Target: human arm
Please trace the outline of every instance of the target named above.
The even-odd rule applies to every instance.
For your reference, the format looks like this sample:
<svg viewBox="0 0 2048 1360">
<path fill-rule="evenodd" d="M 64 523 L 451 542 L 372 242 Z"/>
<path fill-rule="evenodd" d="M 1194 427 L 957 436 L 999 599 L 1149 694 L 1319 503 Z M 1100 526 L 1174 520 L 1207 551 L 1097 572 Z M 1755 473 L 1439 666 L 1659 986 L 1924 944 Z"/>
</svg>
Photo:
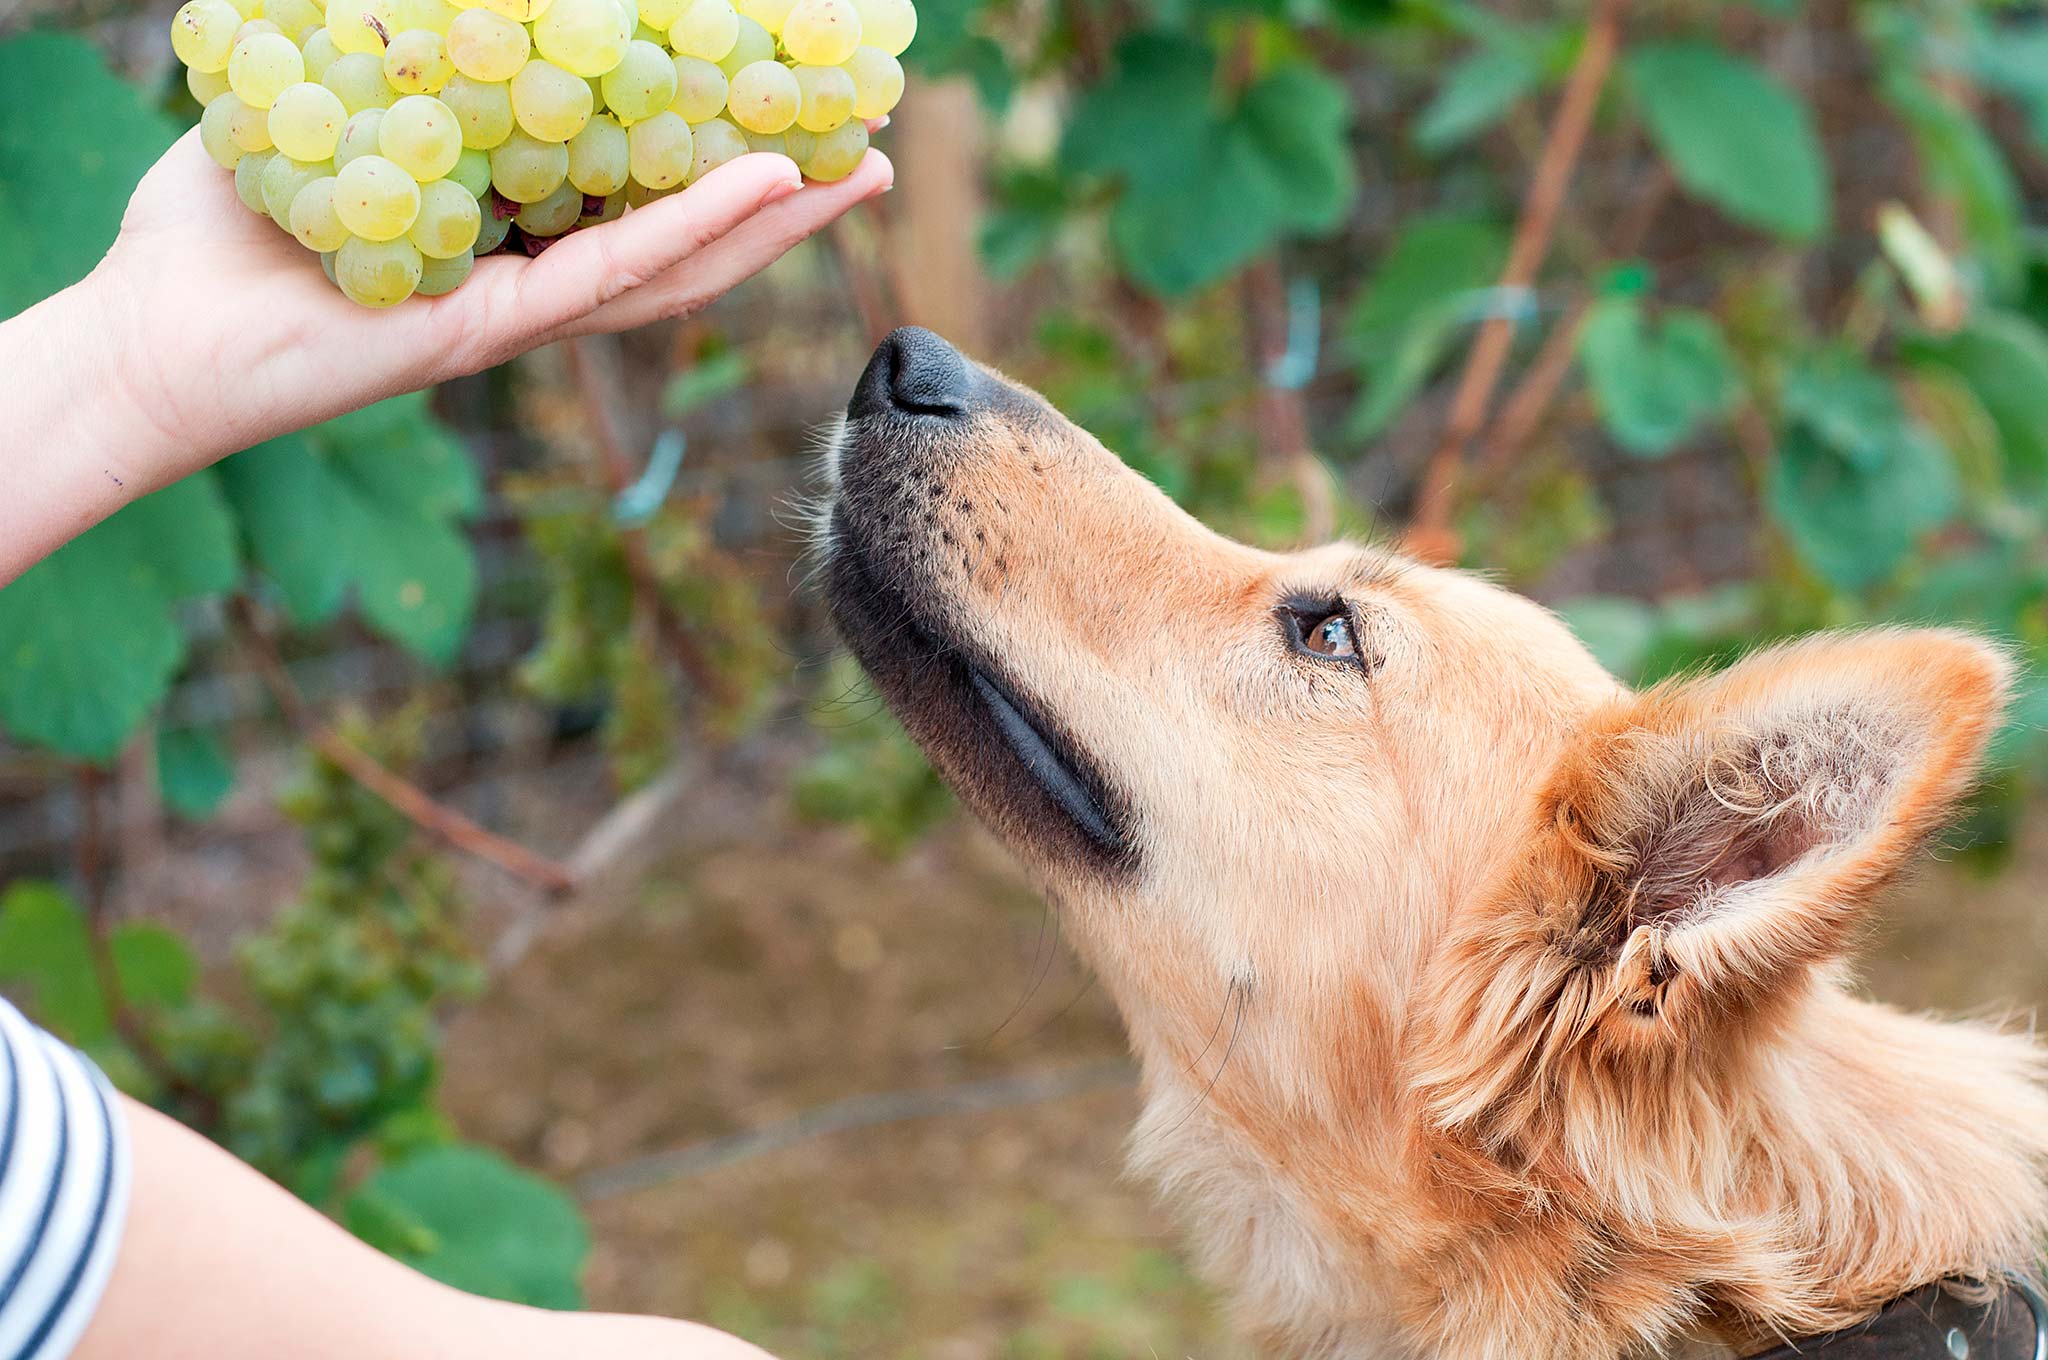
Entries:
<svg viewBox="0 0 2048 1360">
<path fill-rule="evenodd" d="M 0 412 L 9 435 L 0 445 L 0 585 L 120 506 L 249 445 L 389 396 L 484 368 L 551 340 L 629 328 L 700 309 L 856 204 L 889 188 L 894 170 L 878 151 L 836 184 L 804 184 L 786 156 L 741 156 L 679 193 L 557 242 L 537 258 L 490 257 L 453 293 L 380 312 L 360 308 L 337 294 L 302 247 L 239 204 L 230 181 L 202 152 L 195 131 L 176 143 L 138 185 L 116 243 L 91 276 L 0 325 Z"/>
</svg>

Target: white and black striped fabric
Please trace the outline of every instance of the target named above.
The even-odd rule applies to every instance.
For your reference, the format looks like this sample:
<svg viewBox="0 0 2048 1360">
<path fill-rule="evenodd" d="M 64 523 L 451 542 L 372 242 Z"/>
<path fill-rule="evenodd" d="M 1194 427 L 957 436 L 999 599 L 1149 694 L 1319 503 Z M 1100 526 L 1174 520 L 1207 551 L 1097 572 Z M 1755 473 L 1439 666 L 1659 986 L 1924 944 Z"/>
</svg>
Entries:
<svg viewBox="0 0 2048 1360">
<path fill-rule="evenodd" d="M 61 1360 L 76 1344 L 97 1303 L 111 1269 L 127 1203 L 130 1167 L 127 1131 L 110 1085 L 87 1058 L 35 1026 L 0 998 L 0 1360 Z"/>
</svg>

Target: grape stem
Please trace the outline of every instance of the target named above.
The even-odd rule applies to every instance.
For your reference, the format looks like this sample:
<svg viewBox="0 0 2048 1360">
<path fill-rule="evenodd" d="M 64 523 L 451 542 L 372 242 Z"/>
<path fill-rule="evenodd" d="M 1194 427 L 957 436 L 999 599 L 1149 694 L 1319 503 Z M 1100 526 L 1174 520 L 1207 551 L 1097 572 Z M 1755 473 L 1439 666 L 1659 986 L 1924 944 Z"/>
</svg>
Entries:
<svg viewBox="0 0 2048 1360">
<path fill-rule="evenodd" d="M 1629 0 L 1597 0 L 1543 144 L 1525 196 L 1498 287 L 1503 292 L 1528 290 L 1547 257 L 1561 208 L 1619 46 L 1622 21 Z M 1425 468 L 1419 487 L 1417 505 L 1404 542 L 1405 551 L 1426 561 L 1453 562 L 1461 548 L 1452 525 L 1467 446 L 1484 426 L 1514 338 L 1514 318 L 1496 313 L 1481 323 L 1465 362 L 1444 427 Z"/>
<path fill-rule="evenodd" d="M 313 716 L 287 670 L 273 640 L 262 625 L 255 604 L 243 594 L 229 600 L 229 618 L 264 683 L 288 723 L 313 748 L 427 834 L 460 851 L 496 865 L 504 871 L 554 897 L 567 895 L 577 887 L 576 877 L 566 865 L 489 830 L 457 810 L 442 804 Z"/>
</svg>

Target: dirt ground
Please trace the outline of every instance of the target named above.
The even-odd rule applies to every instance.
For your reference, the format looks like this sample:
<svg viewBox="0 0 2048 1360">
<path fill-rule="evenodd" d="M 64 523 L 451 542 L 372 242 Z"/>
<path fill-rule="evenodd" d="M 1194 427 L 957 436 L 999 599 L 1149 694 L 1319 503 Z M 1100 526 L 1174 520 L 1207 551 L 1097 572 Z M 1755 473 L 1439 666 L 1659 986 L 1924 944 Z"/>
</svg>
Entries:
<svg viewBox="0 0 2048 1360">
<path fill-rule="evenodd" d="M 873 1091 L 928 1091 L 1005 1074 L 1086 1070 L 1123 1054 L 1117 1019 L 1000 850 L 970 825 L 955 824 L 900 861 L 878 859 L 842 829 L 801 826 L 759 796 L 705 845 L 674 855 L 637 895 L 563 919 L 455 1026 L 446 1093 L 464 1131 L 573 1184 L 650 1154 L 782 1121 L 808 1108 Z M 1187 1275 L 1168 1222 L 1120 1172 L 1121 1144 L 1136 1101 L 1119 1086 L 984 1113 L 943 1115 L 822 1136 L 650 1187 L 586 1199 L 596 1238 L 587 1284 L 592 1306 L 695 1316 L 724 1325 L 788 1357 L 894 1360 L 1244 1360 L 1215 1298 Z M 2048 993 L 2048 819 L 2039 818 L 2013 869 L 1989 881 L 1937 864 L 1888 906 L 1864 960 L 1870 990 L 1902 1004 L 1975 1012 L 2030 1005 Z"/>
</svg>

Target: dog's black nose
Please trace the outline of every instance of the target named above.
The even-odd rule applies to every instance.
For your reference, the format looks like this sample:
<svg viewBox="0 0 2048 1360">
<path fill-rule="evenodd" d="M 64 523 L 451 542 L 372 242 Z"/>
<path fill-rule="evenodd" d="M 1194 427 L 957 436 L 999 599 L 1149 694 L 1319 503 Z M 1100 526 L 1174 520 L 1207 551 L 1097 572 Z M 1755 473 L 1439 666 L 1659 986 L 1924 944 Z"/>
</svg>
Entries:
<svg viewBox="0 0 2048 1360">
<path fill-rule="evenodd" d="M 949 343 L 934 333 L 919 327 L 902 327 L 892 332 L 878 346 L 860 380 L 847 410 L 851 418 L 892 411 L 947 417 L 961 416 L 969 409 L 977 372 Z"/>
</svg>

